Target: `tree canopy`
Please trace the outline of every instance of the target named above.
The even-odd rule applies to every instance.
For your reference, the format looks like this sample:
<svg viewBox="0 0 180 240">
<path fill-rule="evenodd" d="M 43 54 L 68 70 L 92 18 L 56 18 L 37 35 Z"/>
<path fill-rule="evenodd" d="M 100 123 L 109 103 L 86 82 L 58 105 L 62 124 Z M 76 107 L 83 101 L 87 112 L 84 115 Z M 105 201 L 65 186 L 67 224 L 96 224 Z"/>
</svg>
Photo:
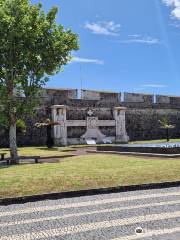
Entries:
<svg viewBox="0 0 180 240">
<path fill-rule="evenodd" d="M 53 7 L 47 14 L 42 10 L 42 6 L 40 3 L 36 5 L 31 5 L 28 0 L 0 0 L 0 83 L 0 88 L 1 102 L 4 107 L 0 108 L 5 113 L 10 114 L 10 110 L 17 114 L 18 112 L 27 111 L 38 93 L 38 90 L 47 82 L 49 74 L 50 76 L 62 70 L 62 66 L 66 64 L 71 58 L 71 50 L 78 50 L 78 44 L 77 35 L 70 30 L 65 30 L 63 26 L 56 23 L 57 7 Z M 5 121 L 5 114 L 2 115 L 1 120 Z M 25 97 L 23 101 L 21 97 Z M 6 120 L 8 122 L 9 117 Z"/>
<path fill-rule="evenodd" d="M 57 24 L 56 17 L 58 11 L 57 7 L 53 7 L 47 14 L 43 9 L 41 4 L 32 5 L 29 0 L 0 0 L 0 83 L 0 123 L 9 127 L 10 131 L 10 147 L 14 146 L 14 154 L 16 151 L 16 125 L 19 115 L 21 116 L 26 113 L 30 114 L 39 101 L 39 92 L 48 80 L 48 76 L 53 75 L 62 70 L 62 66 L 66 64 L 71 58 L 71 54 L 72 50 L 78 50 L 79 46 L 78 41 L 78 36 L 69 29 L 65 30 L 62 25 Z"/>
</svg>

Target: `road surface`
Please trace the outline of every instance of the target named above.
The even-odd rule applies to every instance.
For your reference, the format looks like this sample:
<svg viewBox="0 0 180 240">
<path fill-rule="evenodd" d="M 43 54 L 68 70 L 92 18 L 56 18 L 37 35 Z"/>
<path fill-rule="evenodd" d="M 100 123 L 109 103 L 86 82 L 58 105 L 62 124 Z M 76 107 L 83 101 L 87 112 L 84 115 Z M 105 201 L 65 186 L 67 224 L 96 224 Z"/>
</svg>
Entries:
<svg viewBox="0 0 180 240">
<path fill-rule="evenodd" d="M 153 240 L 180 240 L 180 187 L 178 188 L 172 188 L 157 190 L 140 191 L 83 197 L 68 199 L 40 201 L 40 202 L 6 206 L 0 206 L 0 240 L 32 240 L 36 239 L 47 240 L 102 240 L 132 240 L 136 239 Z M 143 232 L 138 234 L 134 231 L 138 228 L 142 228 Z"/>
</svg>

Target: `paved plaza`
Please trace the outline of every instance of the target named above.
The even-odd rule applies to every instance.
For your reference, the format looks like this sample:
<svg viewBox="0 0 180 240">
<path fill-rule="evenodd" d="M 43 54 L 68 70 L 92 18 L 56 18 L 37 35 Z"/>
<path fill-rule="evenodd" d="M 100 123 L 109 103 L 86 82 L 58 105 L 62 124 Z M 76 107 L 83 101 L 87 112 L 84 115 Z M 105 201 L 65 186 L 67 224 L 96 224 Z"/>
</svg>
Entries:
<svg viewBox="0 0 180 240">
<path fill-rule="evenodd" d="M 101 195 L 68 199 L 42 201 L 34 203 L 29 203 L 20 205 L 0 206 L 0 240 L 35 240 L 33 239 L 52 240 L 94 240 L 98 239 L 109 240 L 132 240 L 136 239 L 153 240 L 180 240 L 180 188 L 168 188 L 170 189 L 154 190 L 140 191 L 112 194 Z M 134 231 L 139 227 L 143 229 L 143 233 L 138 234 Z"/>
</svg>

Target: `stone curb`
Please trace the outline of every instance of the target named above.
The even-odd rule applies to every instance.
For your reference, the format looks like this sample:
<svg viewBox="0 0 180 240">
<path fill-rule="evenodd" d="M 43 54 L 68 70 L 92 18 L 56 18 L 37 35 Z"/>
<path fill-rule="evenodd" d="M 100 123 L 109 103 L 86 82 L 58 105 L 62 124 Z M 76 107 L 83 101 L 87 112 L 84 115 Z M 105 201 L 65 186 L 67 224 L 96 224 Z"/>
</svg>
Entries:
<svg viewBox="0 0 180 240">
<path fill-rule="evenodd" d="M 73 157 L 78 156 L 75 154 L 68 154 L 70 155 L 65 155 L 57 156 L 59 155 L 55 156 L 51 156 L 47 157 L 43 156 L 45 157 L 40 157 L 39 160 L 53 159 L 59 159 Z"/>
<path fill-rule="evenodd" d="M 155 183 L 136 185 L 123 186 L 106 188 L 93 189 L 85 190 L 73 191 L 67 192 L 53 193 L 38 195 L 26 196 L 22 197 L 10 198 L 0 199 L 0 206 L 5 206 L 13 204 L 23 204 L 29 202 L 33 202 L 47 200 L 54 200 L 66 198 L 72 198 L 77 197 L 88 196 L 104 194 L 116 193 L 132 191 L 144 190 L 159 189 L 167 188 L 172 187 L 180 187 L 180 181 L 175 181 L 177 182 L 171 182 Z"/>
<path fill-rule="evenodd" d="M 102 154 L 111 154 L 120 155 L 135 156 L 140 156 L 160 158 L 166 158 L 163 160 L 167 160 L 169 158 L 174 158 L 172 159 L 179 158 L 180 158 L 180 154 L 164 154 L 152 153 L 148 153 L 132 152 L 122 152 L 118 151 L 120 152 L 114 151 L 106 151 L 92 150 L 88 150 L 87 153 Z"/>
</svg>

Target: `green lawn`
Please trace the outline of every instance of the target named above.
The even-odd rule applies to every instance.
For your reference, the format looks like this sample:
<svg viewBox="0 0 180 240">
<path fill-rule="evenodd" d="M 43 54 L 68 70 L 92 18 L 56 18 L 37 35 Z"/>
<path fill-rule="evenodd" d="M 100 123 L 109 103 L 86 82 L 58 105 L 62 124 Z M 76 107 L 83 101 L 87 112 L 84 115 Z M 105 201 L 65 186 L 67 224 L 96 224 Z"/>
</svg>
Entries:
<svg viewBox="0 0 180 240">
<path fill-rule="evenodd" d="M 24 164 L 13 166 L 0 165 L 0 198 L 20 196 L 45 193 L 75 190 L 94 188 L 105 187 L 120 186 L 132 184 L 137 184 L 157 182 L 174 181 L 180 180 L 180 159 L 169 159 L 163 160 L 152 158 L 145 159 L 141 157 L 134 157 L 115 155 L 96 154 L 98 155 L 93 155 L 79 156 L 67 159 L 61 162 L 57 163 L 29 164 Z"/>
<path fill-rule="evenodd" d="M 71 148 L 67 147 L 55 147 L 51 149 L 46 148 L 48 147 L 43 146 L 41 147 L 22 147 L 18 148 L 19 155 L 22 156 L 42 156 L 40 157 L 49 156 L 60 156 L 69 155 L 69 151 L 72 150 Z M 5 152 L 7 153 L 6 157 L 10 156 L 9 155 L 9 149 L 7 148 L 3 148 L 5 149 L 0 149 L 0 152 Z"/>
</svg>

